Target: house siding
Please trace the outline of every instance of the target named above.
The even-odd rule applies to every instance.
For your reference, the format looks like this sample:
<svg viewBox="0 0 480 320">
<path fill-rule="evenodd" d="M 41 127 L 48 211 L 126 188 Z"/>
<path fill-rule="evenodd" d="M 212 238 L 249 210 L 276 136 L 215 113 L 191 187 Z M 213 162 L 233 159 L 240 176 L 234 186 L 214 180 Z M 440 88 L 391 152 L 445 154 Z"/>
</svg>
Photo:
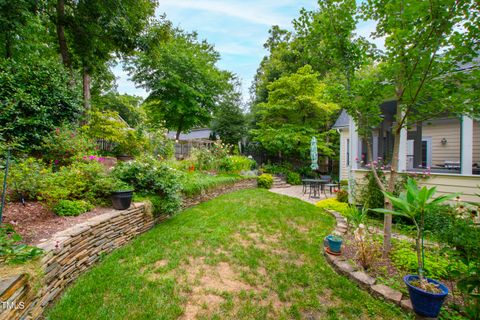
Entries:
<svg viewBox="0 0 480 320">
<path fill-rule="evenodd" d="M 340 134 L 340 180 L 348 180 L 348 172 L 349 168 L 347 166 L 347 141 L 349 138 L 349 130 L 347 129 L 341 129 Z"/>
<path fill-rule="evenodd" d="M 432 173 L 428 179 L 419 180 L 419 186 L 437 187 L 437 191 L 436 195 L 438 196 L 446 194 L 461 193 L 461 200 L 468 201 L 480 202 L 480 198 L 475 194 L 480 193 L 479 184 L 480 186 L 480 178 L 477 176 L 465 176 L 453 174 L 436 174 Z M 355 170 L 355 174 L 356 188 L 361 188 L 366 182 L 364 178 L 365 176 L 366 170 Z M 388 173 L 385 174 L 388 178 Z"/>
<path fill-rule="evenodd" d="M 422 138 L 431 138 L 432 144 L 432 152 L 431 156 L 432 162 L 432 166 L 437 167 L 444 164 L 447 161 L 460 161 L 461 133 L 460 135 L 461 127 L 460 120 L 456 119 L 437 119 L 429 122 L 423 123 L 422 130 Z M 447 140 L 446 144 L 442 146 L 442 138 Z"/>
<path fill-rule="evenodd" d="M 473 124 L 473 164 L 477 164 L 480 168 L 480 121 L 474 121 Z"/>
<path fill-rule="evenodd" d="M 437 119 L 423 124 L 422 133 L 423 139 L 428 137 L 432 139 L 432 166 L 437 166 L 442 164 L 446 161 L 460 161 L 461 149 L 461 122 L 457 119 Z M 480 165 L 480 125 L 478 121 L 474 121 L 473 126 L 473 163 Z M 441 142 L 444 137 L 448 142 L 443 146 Z"/>
</svg>

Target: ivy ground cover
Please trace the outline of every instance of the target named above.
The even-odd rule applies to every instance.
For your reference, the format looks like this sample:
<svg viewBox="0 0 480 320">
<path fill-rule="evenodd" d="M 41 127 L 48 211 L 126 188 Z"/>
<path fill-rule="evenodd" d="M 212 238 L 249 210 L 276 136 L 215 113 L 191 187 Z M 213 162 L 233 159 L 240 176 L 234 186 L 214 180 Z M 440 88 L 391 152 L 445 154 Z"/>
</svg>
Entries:
<svg viewBox="0 0 480 320">
<path fill-rule="evenodd" d="M 333 227 L 334 221 L 319 208 L 299 200 L 271 193 L 265 190 L 256 189 L 241 191 L 225 195 L 182 212 L 103 259 L 100 264 L 81 277 L 64 295 L 48 314 L 48 319 L 260 319 L 401 319 L 409 318 L 396 307 L 373 298 L 344 277 L 338 275 L 328 266 L 320 250 L 322 241 Z"/>
</svg>

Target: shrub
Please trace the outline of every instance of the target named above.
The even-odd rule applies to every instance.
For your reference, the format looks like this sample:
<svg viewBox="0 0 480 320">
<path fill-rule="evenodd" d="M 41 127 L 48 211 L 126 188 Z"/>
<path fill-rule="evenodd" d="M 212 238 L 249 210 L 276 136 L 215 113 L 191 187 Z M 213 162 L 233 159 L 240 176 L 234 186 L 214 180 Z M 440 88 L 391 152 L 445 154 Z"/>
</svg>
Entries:
<svg viewBox="0 0 480 320">
<path fill-rule="evenodd" d="M 349 207 L 348 204 L 340 202 L 334 198 L 330 198 L 328 199 L 322 200 L 316 203 L 316 206 L 323 209 L 328 209 L 336 211 L 342 214 L 344 216 Z"/>
<path fill-rule="evenodd" d="M 361 202 L 365 208 L 371 209 L 384 207 L 384 196 L 381 190 L 378 186 L 377 182 L 371 170 L 369 170 L 365 176 L 367 183 L 362 189 L 360 196 Z M 380 179 L 380 180 L 384 181 L 385 179 L 383 171 L 377 169 L 377 173 Z"/>
<path fill-rule="evenodd" d="M 264 164 L 262 168 L 262 169 L 264 173 L 275 174 L 287 174 L 290 170 L 291 172 L 291 165 L 289 164 Z"/>
<path fill-rule="evenodd" d="M 218 166 L 218 160 L 215 155 L 214 155 L 210 149 L 203 147 L 204 148 L 193 149 L 192 153 L 191 154 L 191 158 L 196 169 L 201 170 L 206 170 L 204 171 L 212 170 L 216 169 Z"/>
<path fill-rule="evenodd" d="M 42 188 L 41 196 L 52 207 L 61 200 L 86 200 L 92 203 L 99 203 L 106 195 L 99 191 L 104 187 L 100 184 L 107 175 L 105 169 L 99 162 L 86 160 L 87 161 L 78 161 L 67 167 L 62 167 L 57 171 L 46 175 Z"/>
<path fill-rule="evenodd" d="M 302 183 L 301 179 L 300 174 L 299 174 L 295 172 L 289 171 L 286 176 L 286 181 L 288 184 L 295 185 L 301 185 Z"/>
<path fill-rule="evenodd" d="M 8 175 L 8 186 L 13 190 L 15 199 L 35 200 L 42 190 L 42 184 L 45 177 L 49 172 L 42 162 L 34 158 L 30 157 L 30 158 L 23 159 L 11 162 Z"/>
<path fill-rule="evenodd" d="M 273 179 L 272 175 L 268 174 L 263 174 L 257 177 L 257 184 L 259 188 L 262 188 L 269 189 L 272 187 L 273 183 Z"/>
<path fill-rule="evenodd" d="M 227 156 L 220 161 L 220 167 L 219 167 L 222 172 L 231 173 L 235 173 L 237 174 L 243 171 L 247 171 L 252 169 L 251 168 L 255 165 L 255 161 L 244 156 Z"/>
<path fill-rule="evenodd" d="M 120 164 L 113 170 L 113 175 L 119 179 L 132 186 L 137 192 L 147 194 L 157 194 L 163 198 L 160 211 L 165 214 L 173 214 L 179 209 L 181 204 L 180 191 L 180 175 L 176 170 L 169 167 L 165 164 L 156 160 L 151 157 L 144 157 L 134 161 L 126 162 Z"/>
<path fill-rule="evenodd" d="M 57 215 L 62 216 L 77 216 L 81 214 L 89 211 L 95 207 L 86 201 L 82 200 L 60 200 L 53 208 L 53 210 Z"/>
<path fill-rule="evenodd" d="M 344 189 L 339 189 L 336 195 L 337 202 L 338 201 L 344 203 L 348 203 L 349 198 L 348 191 Z"/>
<path fill-rule="evenodd" d="M 23 263 L 38 256 L 44 251 L 35 247 L 31 247 L 21 243 L 22 238 L 14 229 L 11 225 L 5 224 L 0 224 L 0 264 L 9 263 Z"/>
<path fill-rule="evenodd" d="M 74 162 L 75 158 L 79 158 L 84 155 L 94 153 L 97 147 L 94 140 L 83 135 L 72 129 L 67 126 L 64 126 L 57 129 L 44 138 L 42 144 L 38 149 L 41 152 L 43 160 L 50 164 L 61 166 L 69 165 Z"/>
</svg>

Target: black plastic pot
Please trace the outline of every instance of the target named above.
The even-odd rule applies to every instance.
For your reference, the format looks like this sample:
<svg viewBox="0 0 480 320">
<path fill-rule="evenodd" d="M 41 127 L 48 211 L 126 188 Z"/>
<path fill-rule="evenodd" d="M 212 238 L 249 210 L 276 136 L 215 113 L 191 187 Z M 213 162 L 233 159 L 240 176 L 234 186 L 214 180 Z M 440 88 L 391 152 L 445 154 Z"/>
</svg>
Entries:
<svg viewBox="0 0 480 320">
<path fill-rule="evenodd" d="M 420 278 L 416 275 L 408 275 L 404 277 L 404 281 L 407 286 L 414 311 L 419 315 L 425 317 L 433 318 L 437 318 L 443 303 L 449 291 L 447 287 L 441 283 L 430 278 L 426 278 L 427 282 L 437 285 L 442 292 L 440 293 L 433 293 L 425 291 L 410 284 L 411 281 L 414 281 Z"/>
<path fill-rule="evenodd" d="M 131 204 L 131 202 L 133 195 L 133 190 L 125 191 L 121 190 L 123 191 L 118 191 L 112 192 L 112 197 L 111 195 L 113 208 L 117 210 L 125 210 L 129 208 Z"/>
</svg>

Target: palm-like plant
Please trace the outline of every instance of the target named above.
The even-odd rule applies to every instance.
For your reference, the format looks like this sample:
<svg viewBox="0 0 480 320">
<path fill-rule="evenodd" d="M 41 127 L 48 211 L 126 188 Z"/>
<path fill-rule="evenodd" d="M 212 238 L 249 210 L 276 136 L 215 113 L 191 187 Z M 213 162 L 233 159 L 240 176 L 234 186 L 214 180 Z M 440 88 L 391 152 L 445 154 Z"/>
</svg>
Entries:
<svg viewBox="0 0 480 320">
<path fill-rule="evenodd" d="M 390 210 L 381 208 L 373 210 L 380 213 L 402 216 L 413 221 L 417 230 L 416 237 L 416 248 L 418 263 L 418 273 L 421 285 L 424 283 L 424 279 L 423 270 L 424 266 L 423 243 L 424 217 L 426 212 L 430 211 L 440 204 L 457 196 L 456 194 L 444 195 L 434 198 L 436 191 L 436 187 L 430 188 L 425 187 L 419 188 L 415 180 L 409 177 L 406 184 L 406 190 L 397 197 L 391 193 L 384 192 L 385 197 L 393 204 L 395 210 Z"/>
</svg>

